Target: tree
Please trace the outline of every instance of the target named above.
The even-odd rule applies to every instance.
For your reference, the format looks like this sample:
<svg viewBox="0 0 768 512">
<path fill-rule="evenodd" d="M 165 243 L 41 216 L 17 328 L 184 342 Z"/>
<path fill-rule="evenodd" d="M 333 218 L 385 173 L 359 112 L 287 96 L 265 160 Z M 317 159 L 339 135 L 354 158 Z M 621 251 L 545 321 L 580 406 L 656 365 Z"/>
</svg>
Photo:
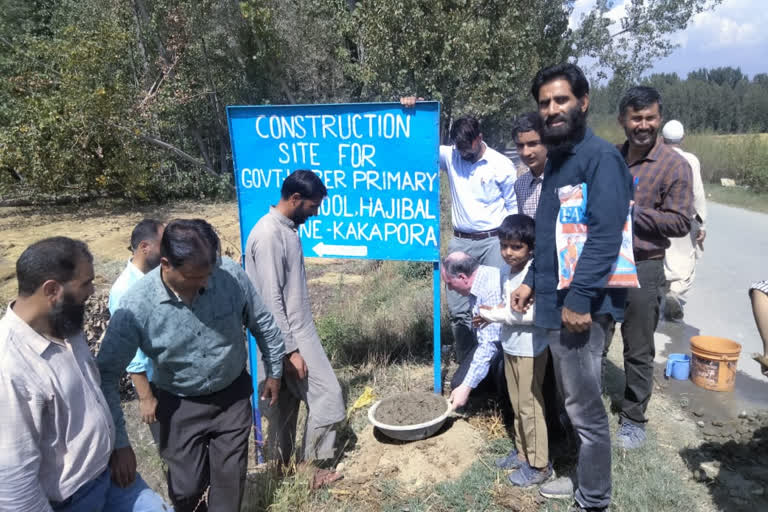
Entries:
<svg viewBox="0 0 768 512">
<path fill-rule="evenodd" d="M 635 83 L 653 60 L 671 50 L 670 33 L 685 27 L 695 13 L 718 4 L 721 0 L 628 0 L 618 25 L 611 23 L 610 0 L 598 0 L 576 29 L 568 26 L 573 0 L 273 0 L 0 0 L 0 191 L 4 193 L 87 196 L 116 195 L 147 199 L 231 192 L 231 153 L 224 106 L 234 104 L 396 101 L 400 95 L 413 94 L 442 101 L 441 127 L 444 138 L 451 119 L 466 113 L 482 118 L 485 138 L 493 145 L 505 145 L 513 117 L 534 107 L 530 92 L 531 80 L 540 67 L 569 60 L 593 66 L 598 76 L 612 76 L 606 100 L 594 95 L 593 110 L 612 109 L 628 83 Z M 725 86 L 749 98 L 749 107 L 761 113 L 766 80 L 764 76 L 748 83 L 738 70 L 723 69 L 686 84 L 673 75 L 653 77 L 669 92 L 669 109 L 691 109 L 702 95 L 717 99 Z M 721 109 L 700 109 L 699 126 L 725 130 L 739 129 L 741 115 L 726 118 Z"/>
<path fill-rule="evenodd" d="M 594 7 L 582 17 L 578 28 L 573 32 L 571 45 L 573 56 L 579 59 L 587 58 L 592 63 L 590 67 L 597 78 L 604 79 L 610 76 L 627 84 L 636 83 L 645 71 L 651 68 L 655 61 L 670 54 L 675 47 L 670 38 L 675 33 L 685 29 L 694 15 L 719 5 L 723 0 L 625 0 L 624 5 L 624 14 L 620 15 L 617 24 L 613 22 L 611 10 L 616 2 L 609 0 L 595 0 Z"/>
<path fill-rule="evenodd" d="M 483 118 L 485 136 L 493 142 L 501 142 L 514 113 L 530 109 L 531 102 L 529 90 L 532 77 L 541 66 L 565 60 L 567 53 L 561 37 L 567 32 L 568 10 L 562 1 L 509 2 L 505 0 L 365 0 L 351 12 L 354 31 L 349 37 L 354 44 L 352 67 L 352 79 L 359 84 L 360 98 L 370 100 L 396 100 L 400 95 L 413 94 L 441 101 L 443 117 L 442 132 L 446 134 L 449 120 L 464 113 L 472 113 Z"/>
</svg>

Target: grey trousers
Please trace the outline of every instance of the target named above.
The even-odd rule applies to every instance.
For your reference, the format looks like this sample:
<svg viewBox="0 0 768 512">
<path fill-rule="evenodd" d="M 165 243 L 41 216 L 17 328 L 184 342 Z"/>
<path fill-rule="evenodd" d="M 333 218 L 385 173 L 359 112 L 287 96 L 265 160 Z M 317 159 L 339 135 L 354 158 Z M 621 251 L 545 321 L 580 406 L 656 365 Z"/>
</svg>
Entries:
<svg viewBox="0 0 768 512">
<path fill-rule="evenodd" d="M 471 311 L 469 298 L 452 291 L 448 290 L 446 295 L 454 341 L 454 349 L 457 362 L 463 361 L 477 343 L 475 335 L 471 325 Z M 508 266 L 504 261 L 501 255 L 499 240 L 496 236 L 480 240 L 475 240 L 453 237 L 448 245 L 448 253 L 459 251 L 464 252 L 477 259 L 481 264 L 496 267 L 501 270 L 501 278 L 503 279 L 508 270 Z M 498 285 L 503 289 L 503 282 Z"/>
<path fill-rule="evenodd" d="M 278 401 L 275 405 L 270 407 L 268 401 L 259 400 L 259 408 L 269 423 L 265 451 L 268 459 L 280 461 L 287 464 L 296 450 L 297 423 L 300 403 L 305 402 L 308 412 L 302 443 L 296 461 L 326 460 L 335 458 L 336 450 L 336 424 L 345 419 L 346 409 L 341 388 L 329 361 L 319 340 L 315 343 L 302 344 L 300 352 L 305 360 L 308 371 L 307 378 L 301 381 L 283 375 Z M 262 396 L 265 374 L 262 361 L 259 356 L 259 397 Z"/>
<path fill-rule="evenodd" d="M 244 492 L 247 466 L 248 436 L 251 429 L 252 411 L 250 399 L 252 386 L 249 374 L 245 371 L 228 387 L 216 393 L 195 397 L 179 397 L 153 386 L 158 401 L 157 418 L 160 428 L 159 452 L 167 465 L 168 491 L 176 512 L 194 511 L 239 512 Z M 200 500 L 208 488 L 208 506 Z"/>
<path fill-rule="evenodd" d="M 575 493 L 575 499 L 582 507 L 589 508 L 593 507 L 600 508 L 610 505 L 612 488 L 611 469 L 611 443 L 608 416 L 602 400 L 600 380 L 601 362 L 607 331 L 612 322 L 612 318 L 606 315 L 594 315 L 590 332 L 580 333 L 573 333 L 564 328 L 561 329 L 559 339 L 549 345 L 558 387 L 564 399 L 565 408 L 574 429 L 580 441 L 577 468 L 577 476 L 578 486 Z"/>
</svg>

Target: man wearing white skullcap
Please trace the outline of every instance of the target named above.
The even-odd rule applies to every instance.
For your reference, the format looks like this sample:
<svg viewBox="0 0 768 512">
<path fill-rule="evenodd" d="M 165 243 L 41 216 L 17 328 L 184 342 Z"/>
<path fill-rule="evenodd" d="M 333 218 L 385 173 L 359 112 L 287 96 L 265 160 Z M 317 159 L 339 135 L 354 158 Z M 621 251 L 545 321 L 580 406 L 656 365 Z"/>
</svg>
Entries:
<svg viewBox="0 0 768 512">
<path fill-rule="evenodd" d="M 706 233 L 705 227 L 706 213 L 706 201 L 700 169 L 700 163 L 697 157 L 691 153 L 684 151 L 679 147 L 684 137 L 684 127 L 678 120 L 671 120 L 665 124 L 662 130 L 662 135 L 665 143 L 669 145 L 687 160 L 692 170 L 694 202 L 694 216 L 691 228 L 690 235 L 680 238 L 670 238 L 670 247 L 666 250 L 665 259 L 665 274 L 668 286 L 665 302 L 664 313 L 665 317 L 670 320 L 682 320 L 685 297 L 692 286 L 694 280 L 696 260 L 701 254 Z"/>
</svg>

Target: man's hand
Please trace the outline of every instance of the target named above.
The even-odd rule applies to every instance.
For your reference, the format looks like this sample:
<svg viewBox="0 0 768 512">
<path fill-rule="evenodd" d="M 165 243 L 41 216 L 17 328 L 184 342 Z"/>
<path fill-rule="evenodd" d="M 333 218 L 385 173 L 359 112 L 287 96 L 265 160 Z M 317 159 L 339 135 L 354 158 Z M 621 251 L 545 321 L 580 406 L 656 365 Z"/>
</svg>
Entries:
<svg viewBox="0 0 768 512">
<path fill-rule="evenodd" d="M 422 101 L 425 99 L 424 98 L 413 96 L 409 96 L 405 97 L 401 97 L 400 100 L 401 105 L 405 108 L 414 108 L 416 104 L 417 101 Z"/>
<path fill-rule="evenodd" d="M 135 480 L 137 463 L 135 455 L 130 445 L 114 450 L 110 457 L 109 465 L 112 479 L 119 487 L 124 488 L 132 484 Z"/>
<path fill-rule="evenodd" d="M 147 424 L 151 424 L 156 422 L 156 410 L 158 402 L 154 395 L 150 393 L 149 395 L 143 398 L 139 397 L 139 410 L 142 421 Z"/>
<path fill-rule="evenodd" d="M 153 393 L 148 379 L 144 371 L 139 373 L 129 373 L 132 382 L 139 399 L 139 410 L 141 418 L 144 423 L 150 424 L 156 422 L 156 415 L 157 401 Z"/>
<path fill-rule="evenodd" d="M 570 331 L 576 333 L 589 331 L 591 327 L 592 321 L 590 313 L 581 314 L 574 312 L 563 305 L 561 317 L 564 327 Z"/>
<path fill-rule="evenodd" d="M 460 407 L 464 406 L 467 402 L 472 389 L 470 386 L 463 384 L 452 390 L 449 398 L 453 411 Z"/>
<path fill-rule="evenodd" d="M 533 290 L 528 285 L 522 284 L 511 294 L 511 301 L 510 306 L 512 310 L 521 313 L 525 313 L 533 303 Z"/>
<path fill-rule="evenodd" d="M 699 230 L 696 237 L 696 242 L 700 250 L 704 250 L 703 243 L 706 237 L 706 230 L 704 229 L 699 229 Z"/>
<path fill-rule="evenodd" d="M 477 329 L 482 329 L 486 327 L 486 326 L 490 324 L 486 319 L 479 315 L 478 315 L 474 317 L 473 317 L 471 322 L 473 327 Z"/>
<path fill-rule="evenodd" d="M 273 406 L 277 402 L 279 393 L 280 385 L 280 380 L 272 377 L 267 377 L 264 383 L 263 388 L 263 392 L 260 400 L 265 400 L 270 399 L 269 406 Z"/>
<path fill-rule="evenodd" d="M 288 376 L 295 379 L 302 380 L 306 378 L 307 374 L 307 367 L 305 361 L 298 350 L 285 356 L 284 369 L 287 375 Z"/>
</svg>

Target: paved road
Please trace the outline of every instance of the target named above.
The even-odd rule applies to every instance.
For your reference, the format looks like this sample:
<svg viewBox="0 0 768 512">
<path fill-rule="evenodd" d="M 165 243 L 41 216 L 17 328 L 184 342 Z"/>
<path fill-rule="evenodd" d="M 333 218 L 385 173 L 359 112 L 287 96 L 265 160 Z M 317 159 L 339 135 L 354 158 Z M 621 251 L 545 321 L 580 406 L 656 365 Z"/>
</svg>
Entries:
<svg viewBox="0 0 768 512">
<path fill-rule="evenodd" d="M 696 334 L 726 337 L 743 345 L 738 365 L 739 373 L 736 380 L 736 392 L 732 394 L 707 392 L 703 396 L 711 397 L 722 405 L 768 407 L 768 378 L 761 375 L 759 365 L 750 358 L 753 352 L 762 352 L 762 343 L 755 326 L 747 291 L 752 282 L 768 278 L 768 215 L 709 202 L 708 207 L 708 226 L 703 257 L 698 260 L 695 282 L 685 309 L 685 324 L 663 323 L 656 335 L 657 363 L 665 363 L 667 354 L 675 352 L 690 353 L 689 337 Z M 690 383 L 673 383 L 670 388 L 695 394 L 698 388 Z"/>
</svg>

